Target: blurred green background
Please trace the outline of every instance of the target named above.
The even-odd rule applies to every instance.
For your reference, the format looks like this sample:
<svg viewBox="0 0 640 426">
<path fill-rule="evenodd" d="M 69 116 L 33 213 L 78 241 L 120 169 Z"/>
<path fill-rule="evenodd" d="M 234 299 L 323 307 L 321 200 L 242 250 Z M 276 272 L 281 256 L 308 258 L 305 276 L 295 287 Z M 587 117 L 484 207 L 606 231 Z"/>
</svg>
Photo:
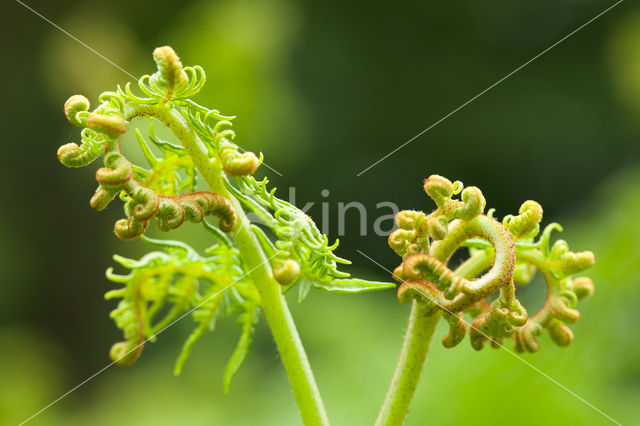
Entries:
<svg viewBox="0 0 640 426">
<path fill-rule="evenodd" d="M 535 199 L 545 207 L 545 222 L 560 221 L 573 250 L 594 250 L 598 262 L 592 274 L 597 294 L 579 306 L 582 315 L 571 347 L 560 349 L 542 337 L 541 351 L 523 358 L 623 424 L 640 424 L 640 338 L 637 313 L 640 294 L 640 7 L 629 1 L 622 4 L 358 178 L 356 174 L 614 3 L 600 0 L 411 2 L 297 2 L 292 0 L 206 1 L 32 1 L 26 3 L 137 77 L 155 70 L 150 54 L 155 46 L 172 44 L 186 65 L 201 64 L 209 79 L 197 102 L 236 116 L 237 143 L 248 149 L 265 152 L 267 163 L 284 176 L 263 170 L 285 199 L 289 187 L 295 187 L 298 205 L 316 201 L 309 213 L 320 222 L 322 201 L 329 206 L 329 237 L 336 238 L 337 202 L 361 201 L 369 209 L 368 236 L 360 236 L 357 216 L 349 216 L 338 254 L 354 260 L 353 274 L 387 280 L 386 273 L 355 252 L 359 249 L 391 269 L 399 262 L 383 238 L 371 233 L 377 203 L 390 200 L 402 208 L 431 209 L 420 183 L 433 172 L 480 187 L 498 216 L 516 212 L 522 200 Z M 56 161 L 57 146 L 80 138 L 61 113 L 67 96 L 81 92 L 95 103 L 97 95 L 130 78 L 20 5 L 9 0 L 2 5 L 2 148 L 0 228 L 0 424 L 17 424 L 109 363 L 108 348 L 121 336 L 107 315 L 113 306 L 101 297 L 111 287 L 103 276 L 114 252 L 137 257 L 146 249 L 141 242 L 121 243 L 111 231 L 120 206 L 96 215 L 87 203 L 95 188 L 94 167 L 67 170 Z M 109 368 L 31 421 L 33 425 L 173 425 L 234 424 L 295 425 L 301 422 L 264 319 L 246 363 L 226 396 L 222 391 L 222 371 L 240 330 L 231 320 L 223 321 L 196 346 L 181 377 L 172 376 L 173 361 L 192 326 L 187 318 L 149 345 L 133 368 Z M 302 304 L 290 303 L 334 425 L 372 425 L 393 372 L 409 308 L 398 304 L 392 291 L 354 296 L 331 295 L 315 292 Z M 466 341 L 452 351 L 442 347 L 436 339 L 407 424 L 609 424 L 606 418 L 505 351 L 486 349 L 477 354 Z M 542 282 L 534 282 L 534 290 L 544 292 Z"/>
</svg>

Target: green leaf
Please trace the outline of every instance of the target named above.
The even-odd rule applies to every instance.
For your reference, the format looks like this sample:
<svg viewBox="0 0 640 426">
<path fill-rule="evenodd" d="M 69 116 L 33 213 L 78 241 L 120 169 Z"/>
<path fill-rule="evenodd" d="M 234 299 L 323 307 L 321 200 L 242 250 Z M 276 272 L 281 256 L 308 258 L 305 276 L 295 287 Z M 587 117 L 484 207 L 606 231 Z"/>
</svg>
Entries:
<svg viewBox="0 0 640 426">
<path fill-rule="evenodd" d="M 215 325 L 215 321 L 222 298 L 223 297 L 211 297 L 205 300 L 205 303 L 193 312 L 193 316 L 200 324 L 189 336 L 184 345 L 174 366 L 174 375 L 180 375 L 183 367 L 188 358 L 193 347 L 207 330 L 213 331 Z"/>
<path fill-rule="evenodd" d="M 250 345 L 251 345 L 256 326 L 259 316 L 259 309 L 256 304 L 250 303 L 247 307 L 245 312 L 239 317 L 239 322 L 243 323 L 242 332 L 238 344 L 226 367 L 223 381 L 225 394 L 229 392 L 231 382 L 246 358 Z"/>
<path fill-rule="evenodd" d="M 328 292 L 349 293 L 358 293 L 368 291 L 383 290 L 397 287 L 395 283 L 374 281 L 370 281 L 354 278 L 350 278 L 346 279 L 339 279 L 331 281 L 327 283 L 315 282 L 313 283 L 314 287 L 319 288 Z"/>
<path fill-rule="evenodd" d="M 303 278 L 298 281 L 298 302 L 300 303 L 305 299 L 308 294 L 314 283 L 310 281 Z"/>
</svg>

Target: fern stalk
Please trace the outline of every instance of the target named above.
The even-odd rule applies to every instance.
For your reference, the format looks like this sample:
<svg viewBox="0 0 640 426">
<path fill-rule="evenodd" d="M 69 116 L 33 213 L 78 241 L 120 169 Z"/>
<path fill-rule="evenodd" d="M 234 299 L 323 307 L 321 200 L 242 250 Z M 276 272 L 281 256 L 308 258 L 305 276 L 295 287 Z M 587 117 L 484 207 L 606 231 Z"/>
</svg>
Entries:
<svg viewBox="0 0 640 426">
<path fill-rule="evenodd" d="M 401 352 L 391 384 L 376 422 L 376 426 L 391 425 L 401 425 L 407 416 L 413 396 L 417 387 L 425 361 L 427 357 L 435 329 L 441 317 L 441 311 L 433 312 L 414 300 L 412 306 L 407 328 Z"/>
<path fill-rule="evenodd" d="M 165 109 L 163 105 L 151 105 L 147 106 L 138 106 L 127 113 L 127 120 L 140 115 L 156 118 L 169 128 L 185 149 L 204 178 L 211 191 L 222 195 L 231 200 L 238 217 L 238 224 L 232 233 L 242 258 L 246 265 L 260 295 L 262 308 L 269 325 L 291 384 L 296 401 L 305 424 L 314 425 L 328 424 L 328 418 L 304 348 L 284 297 L 280 291 L 280 285 L 273 279 L 269 260 L 251 231 L 251 224 L 238 200 L 229 193 L 224 184 L 224 177 L 219 162 L 213 163 L 203 149 L 204 145 L 195 133 L 174 110 Z"/>
</svg>

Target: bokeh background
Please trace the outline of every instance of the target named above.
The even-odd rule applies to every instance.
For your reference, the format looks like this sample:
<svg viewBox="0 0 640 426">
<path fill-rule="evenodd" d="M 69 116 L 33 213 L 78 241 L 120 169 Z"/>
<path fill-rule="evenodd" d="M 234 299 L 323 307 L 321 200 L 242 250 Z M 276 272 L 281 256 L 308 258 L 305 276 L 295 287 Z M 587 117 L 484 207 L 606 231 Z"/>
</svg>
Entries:
<svg viewBox="0 0 640 426">
<path fill-rule="evenodd" d="M 351 273 L 386 280 L 387 274 L 355 251 L 361 250 L 391 270 L 399 261 L 384 239 L 371 233 L 377 202 L 392 201 L 402 208 L 432 209 L 420 186 L 426 176 L 437 173 L 480 187 L 498 216 L 516 212 L 522 200 L 537 199 L 545 208 L 545 222 L 560 221 L 573 250 L 594 250 L 598 262 L 592 273 L 597 294 L 582 305 L 573 345 L 559 350 L 544 336 L 540 352 L 523 358 L 623 424 L 640 423 L 640 335 L 637 328 L 640 287 L 640 7 L 628 0 L 358 178 L 360 171 L 614 3 L 600 0 L 559 0 L 423 2 L 302 2 L 291 0 L 202 1 L 31 1 L 26 3 L 136 76 L 154 71 L 151 53 L 155 46 L 171 44 L 186 63 L 203 65 L 209 80 L 197 101 L 235 116 L 239 145 L 265 153 L 267 162 L 283 176 L 264 170 L 283 198 L 295 186 L 298 205 L 316 201 L 309 213 L 320 222 L 323 202 L 329 207 L 329 237 L 336 238 L 337 202 L 360 201 L 368 208 L 368 236 L 360 235 L 357 215 L 350 215 L 338 254 L 355 261 Z M 121 336 L 107 315 L 113 306 L 101 297 L 111 287 L 103 275 L 115 252 L 137 258 L 146 249 L 141 242 L 122 243 L 110 232 L 121 207 L 97 214 L 87 205 L 95 187 L 93 166 L 74 171 L 61 166 L 54 156 L 59 145 L 79 138 L 61 112 L 67 96 L 80 92 L 95 102 L 97 95 L 130 78 L 16 2 L 8 0 L 1 7 L 2 146 L 0 230 L 0 425 L 17 424 L 109 363 L 108 348 Z M 231 320 L 223 321 L 196 346 L 180 378 L 172 375 L 173 362 L 192 326 L 187 318 L 148 346 L 134 367 L 108 369 L 29 422 L 34 425 L 177 425 L 228 424 L 294 425 L 301 423 L 272 339 L 263 320 L 245 366 L 240 371 L 228 396 L 222 393 L 222 371 L 240 330 Z M 393 291 L 353 296 L 324 294 L 315 290 L 302 305 L 290 302 L 333 424 L 372 425 L 393 372 L 409 308 L 396 302 Z M 473 352 L 467 341 L 451 351 L 442 347 L 436 339 L 407 424 L 608 424 L 606 418 L 502 349 Z M 530 311 L 542 305 L 543 283 L 536 280 L 522 295 Z"/>
</svg>

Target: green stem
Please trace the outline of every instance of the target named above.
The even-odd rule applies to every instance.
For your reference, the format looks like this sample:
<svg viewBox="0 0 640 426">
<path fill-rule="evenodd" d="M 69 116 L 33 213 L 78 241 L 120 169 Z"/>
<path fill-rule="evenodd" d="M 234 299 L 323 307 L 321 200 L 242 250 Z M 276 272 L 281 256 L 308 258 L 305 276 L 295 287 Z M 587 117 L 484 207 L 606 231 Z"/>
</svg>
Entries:
<svg viewBox="0 0 640 426">
<path fill-rule="evenodd" d="M 277 346 L 303 420 L 306 425 L 325 425 L 329 423 L 311 368 L 298 333 L 285 300 L 281 293 L 279 284 L 273 279 L 270 262 L 250 229 L 250 223 L 239 201 L 229 193 L 224 184 L 224 175 L 219 161 L 208 157 L 205 146 L 178 111 L 165 105 L 157 105 L 151 106 L 137 105 L 126 113 L 128 120 L 136 116 L 150 116 L 159 120 L 168 127 L 181 143 L 213 192 L 223 195 L 231 200 L 238 216 L 238 223 L 233 233 L 238 248 L 261 298 L 261 305 Z"/>
<path fill-rule="evenodd" d="M 407 416 L 413 396 L 417 386 L 435 329 L 442 313 L 442 305 L 435 311 L 413 299 L 408 326 L 399 360 L 389 389 L 384 403 L 376 422 L 376 426 L 389 425 L 401 425 Z M 489 225 L 495 220 L 483 217 L 471 222 L 460 222 L 458 226 L 450 229 L 446 238 L 440 241 L 431 248 L 431 255 L 441 261 L 446 261 L 464 241 L 471 237 L 478 235 L 488 239 L 496 241 L 496 246 L 504 249 L 508 242 Z M 488 255 L 486 251 L 478 253 L 470 258 L 456 269 L 455 273 L 467 279 L 477 276 L 490 266 L 495 255 L 493 249 Z"/>
<path fill-rule="evenodd" d="M 392 381 L 382 408 L 376 421 L 376 426 L 401 425 L 407 416 L 411 402 L 421 375 L 424 363 L 428 353 L 432 338 L 438 322 L 441 317 L 441 310 L 433 311 L 414 300 L 402 349 Z"/>
</svg>

